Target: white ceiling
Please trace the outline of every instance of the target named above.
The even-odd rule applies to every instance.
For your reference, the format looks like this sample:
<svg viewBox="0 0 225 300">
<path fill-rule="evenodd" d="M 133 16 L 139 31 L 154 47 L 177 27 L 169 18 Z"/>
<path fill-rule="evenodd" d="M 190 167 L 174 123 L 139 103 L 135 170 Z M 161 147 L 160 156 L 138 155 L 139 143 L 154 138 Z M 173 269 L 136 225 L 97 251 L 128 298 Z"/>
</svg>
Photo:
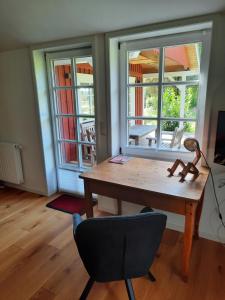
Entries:
<svg viewBox="0 0 225 300">
<path fill-rule="evenodd" d="M 225 0 L 125 0 L 0 0 L 0 51 L 22 47 L 35 43 L 86 35 L 95 33 L 104 32 L 163 21 L 204 14 L 225 10 Z"/>
</svg>

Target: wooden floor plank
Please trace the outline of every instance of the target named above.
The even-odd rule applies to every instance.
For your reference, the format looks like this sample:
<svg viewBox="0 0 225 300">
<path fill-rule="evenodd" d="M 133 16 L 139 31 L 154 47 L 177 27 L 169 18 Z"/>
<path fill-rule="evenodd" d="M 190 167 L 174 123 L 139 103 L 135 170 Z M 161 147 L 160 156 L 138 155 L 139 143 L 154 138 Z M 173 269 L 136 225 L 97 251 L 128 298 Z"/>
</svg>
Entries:
<svg viewBox="0 0 225 300">
<path fill-rule="evenodd" d="M 72 234 L 72 219 L 71 215 L 47 208 L 46 204 L 56 197 L 41 197 L 37 195 L 12 189 L 6 189 L 0 192 L 0 300 L 74 300 L 78 299 L 88 279 L 88 275 L 80 259 Z M 194 241 L 191 262 L 190 278 L 188 283 L 184 283 L 179 276 L 179 272 L 181 256 L 182 234 L 168 229 L 164 235 L 158 254 L 151 269 L 157 280 L 155 283 L 150 282 L 147 277 L 140 278 L 132 280 L 137 300 L 190 300 L 212 300 L 216 299 L 221 300 L 225 299 L 225 248 L 218 243 L 202 239 Z M 108 283 L 95 283 L 90 293 L 88 300 L 128 300 L 124 281 Z M 97 208 L 94 213 L 101 215 Z"/>
<path fill-rule="evenodd" d="M 53 300 L 55 297 L 55 295 L 51 292 L 43 288 L 42 288 L 36 292 L 30 299 L 31 300 Z"/>
</svg>

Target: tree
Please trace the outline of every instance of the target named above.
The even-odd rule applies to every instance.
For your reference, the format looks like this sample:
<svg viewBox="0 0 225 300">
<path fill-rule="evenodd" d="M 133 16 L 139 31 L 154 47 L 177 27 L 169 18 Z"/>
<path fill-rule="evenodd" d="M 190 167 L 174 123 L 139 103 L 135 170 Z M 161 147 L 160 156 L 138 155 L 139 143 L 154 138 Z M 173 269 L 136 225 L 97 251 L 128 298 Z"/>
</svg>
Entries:
<svg viewBox="0 0 225 300">
<path fill-rule="evenodd" d="M 181 95 L 180 92 L 179 87 L 175 86 L 168 86 L 164 88 L 163 98 L 162 113 L 165 117 L 179 118 L 180 116 Z M 198 96 L 198 86 L 187 86 L 186 88 L 185 99 L 185 118 L 196 118 L 196 111 Z M 179 127 L 179 122 L 174 120 L 175 121 L 167 121 L 163 122 L 163 124 L 162 129 L 166 131 L 174 131 L 176 127 Z M 185 132 L 189 132 L 191 133 L 195 131 L 195 123 L 188 122 L 184 122 L 184 126 Z"/>
<path fill-rule="evenodd" d="M 164 89 L 163 94 L 162 113 L 163 117 L 169 117 L 178 118 L 180 115 L 180 102 L 181 100 L 180 93 L 179 89 L 175 86 L 166 86 Z M 162 130 L 165 131 L 174 131 L 176 127 L 179 127 L 179 122 L 177 121 L 164 121 L 162 126 Z"/>
</svg>

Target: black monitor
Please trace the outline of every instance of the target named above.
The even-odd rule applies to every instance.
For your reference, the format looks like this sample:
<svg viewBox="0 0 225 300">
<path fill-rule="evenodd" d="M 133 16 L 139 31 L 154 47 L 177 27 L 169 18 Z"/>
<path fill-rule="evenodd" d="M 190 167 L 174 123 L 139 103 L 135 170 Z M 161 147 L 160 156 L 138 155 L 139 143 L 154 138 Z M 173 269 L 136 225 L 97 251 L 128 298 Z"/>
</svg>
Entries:
<svg viewBox="0 0 225 300">
<path fill-rule="evenodd" d="M 217 130 L 215 147 L 215 151 L 214 162 L 223 165 L 225 165 L 225 111 L 219 111 L 218 116 Z"/>
</svg>

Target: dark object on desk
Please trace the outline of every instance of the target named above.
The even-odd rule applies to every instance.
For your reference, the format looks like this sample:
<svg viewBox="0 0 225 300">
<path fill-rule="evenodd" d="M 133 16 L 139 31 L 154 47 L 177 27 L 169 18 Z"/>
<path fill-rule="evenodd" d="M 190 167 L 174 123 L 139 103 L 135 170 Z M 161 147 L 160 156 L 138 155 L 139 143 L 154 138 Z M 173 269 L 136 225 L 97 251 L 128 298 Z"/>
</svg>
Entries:
<svg viewBox="0 0 225 300">
<path fill-rule="evenodd" d="M 188 138 L 184 140 L 184 145 L 186 149 L 192 152 L 194 152 L 197 154 L 192 162 L 188 162 L 187 165 L 181 160 L 179 159 L 176 160 L 173 165 L 172 168 L 168 168 L 169 174 L 170 172 L 169 176 L 173 176 L 174 173 L 179 165 L 181 165 L 183 168 L 181 172 L 179 173 L 180 177 L 181 175 L 180 182 L 184 182 L 185 178 L 189 172 L 190 173 L 194 175 L 193 176 L 192 180 L 194 181 L 199 176 L 199 172 L 196 166 L 201 157 L 201 152 L 199 144 L 197 140 L 193 138 Z"/>
<path fill-rule="evenodd" d="M 215 153 L 214 162 L 225 166 L 225 111 L 219 111 L 218 118 L 217 129 L 216 140 L 215 149 Z"/>
<path fill-rule="evenodd" d="M 156 280 L 149 271 L 158 248 L 166 225 L 166 216 L 160 213 L 151 212 L 151 209 L 144 209 L 143 213 L 131 216 L 119 216 L 96 218 L 92 218 L 82 221 L 81 217 L 76 214 L 73 216 L 74 236 L 78 249 L 79 253 L 90 278 L 79 300 L 86 300 L 94 282 L 107 282 L 119 280 L 124 280 L 126 285 L 128 295 L 130 300 L 135 300 L 131 279 L 147 275 L 152 282 Z"/>
</svg>

